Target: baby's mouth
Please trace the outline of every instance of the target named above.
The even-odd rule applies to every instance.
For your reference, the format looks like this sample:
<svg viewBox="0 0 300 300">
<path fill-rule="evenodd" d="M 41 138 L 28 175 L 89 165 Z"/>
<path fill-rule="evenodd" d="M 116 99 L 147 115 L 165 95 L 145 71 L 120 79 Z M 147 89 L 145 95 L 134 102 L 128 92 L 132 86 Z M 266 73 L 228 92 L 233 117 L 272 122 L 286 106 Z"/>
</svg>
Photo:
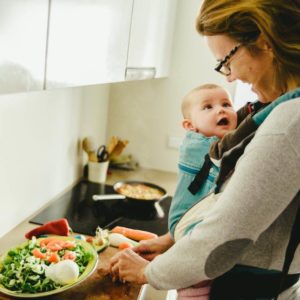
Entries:
<svg viewBox="0 0 300 300">
<path fill-rule="evenodd" d="M 217 122 L 218 127 L 219 126 L 225 126 L 229 124 L 229 122 L 228 118 L 225 117 L 221 119 Z"/>
</svg>

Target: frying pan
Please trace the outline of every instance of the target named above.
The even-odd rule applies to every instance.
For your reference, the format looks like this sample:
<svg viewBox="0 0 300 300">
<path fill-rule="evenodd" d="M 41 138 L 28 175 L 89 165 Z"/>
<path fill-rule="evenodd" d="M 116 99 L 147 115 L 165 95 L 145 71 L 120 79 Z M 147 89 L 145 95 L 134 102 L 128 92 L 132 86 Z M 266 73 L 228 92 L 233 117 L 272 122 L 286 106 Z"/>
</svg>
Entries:
<svg viewBox="0 0 300 300">
<path fill-rule="evenodd" d="M 166 190 L 159 186 L 155 184 L 147 182 L 141 181 L 135 181 L 129 180 L 131 181 L 120 181 L 116 182 L 113 186 L 113 188 L 116 193 L 116 194 L 97 195 L 93 195 L 93 200 L 96 201 L 114 200 L 118 199 L 127 201 L 128 202 L 146 204 L 153 204 L 162 200 L 166 198 L 167 194 Z M 132 186 L 140 184 L 153 188 L 154 188 L 161 192 L 161 196 L 157 198 L 146 199 L 140 198 L 136 198 L 123 195 L 120 191 L 120 189 L 124 184 L 134 185 Z"/>
</svg>

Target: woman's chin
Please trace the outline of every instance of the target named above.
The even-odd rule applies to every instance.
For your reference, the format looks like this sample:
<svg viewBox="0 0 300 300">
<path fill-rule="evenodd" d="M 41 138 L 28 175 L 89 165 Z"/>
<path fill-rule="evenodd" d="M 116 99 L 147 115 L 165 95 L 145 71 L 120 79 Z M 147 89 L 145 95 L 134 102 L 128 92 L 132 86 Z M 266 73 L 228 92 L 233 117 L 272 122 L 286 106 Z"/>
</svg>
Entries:
<svg viewBox="0 0 300 300">
<path fill-rule="evenodd" d="M 269 101 L 263 96 L 263 94 L 258 91 L 255 87 L 255 86 L 252 85 L 251 87 L 251 91 L 257 95 L 257 98 L 260 102 L 265 103 Z"/>
<path fill-rule="evenodd" d="M 260 96 L 260 94 L 256 89 L 254 85 L 251 85 L 251 91 L 259 96 Z"/>
</svg>

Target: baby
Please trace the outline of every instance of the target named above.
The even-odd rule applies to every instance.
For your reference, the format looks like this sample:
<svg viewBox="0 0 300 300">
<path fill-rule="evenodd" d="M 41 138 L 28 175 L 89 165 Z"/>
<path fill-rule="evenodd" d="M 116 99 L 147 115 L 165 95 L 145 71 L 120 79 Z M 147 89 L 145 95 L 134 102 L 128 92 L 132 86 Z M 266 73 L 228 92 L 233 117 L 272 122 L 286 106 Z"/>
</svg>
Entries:
<svg viewBox="0 0 300 300">
<path fill-rule="evenodd" d="M 216 177 L 219 172 L 219 168 L 213 164 L 207 164 L 209 161 L 208 153 L 211 145 L 221 139 L 227 133 L 235 129 L 237 125 L 237 114 L 234 110 L 230 96 L 228 92 L 220 86 L 213 84 L 205 84 L 194 89 L 185 96 L 182 103 L 182 109 L 183 119 L 182 124 L 183 128 L 187 130 L 185 138 L 180 148 L 179 171 L 179 179 L 176 191 L 174 195 L 169 213 L 169 230 L 173 238 L 177 239 L 175 232 L 175 228 L 182 215 L 197 202 L 208 194 L 215 186 Z M 178 299 L 203 299 L 208 300 L 211 286 L 211 281 L 204 281 L 192 287 L 178 290 Z M 196 183 L 198 191 L 193 195 L 188 188 L 189 188 L 199 170 L 205 168 L 205 164 L 209 167 L 208 174 Z M 184 231 L 181 236 L 187 234 L 199 221 L 184 226 Z"/>
<path fill-rule="evenodd" d="M 179 169 L 179 179 L 174 197 L 171 206 L 169 214 L 169 229 L 173 237 L 176 224 L 184 213 L 196 202 L 208 194 L 215 187 L 215 179 L 219 172 L 219 168 L 213 164 L 210 165 L 208 176 L 199 182 L 199 190 L 193 195 L 188 188 L 194 180 L 195 176 L 204 165 L 209 161 L 208 153 L 211 145 L 220 139 L 227 133 L 237 127 L 237 114 L 233 108 L 229 93 L 220 86 L 213 84 L 205 84 L 194 89 L 185 96 L 182 103 L 182 109 L 183 119 L 182 124 L 183 128 L 187 130 L 185 138 L 180 148 Z M 193 227 L 186 228 L 186 233 Z"/>
</svg>

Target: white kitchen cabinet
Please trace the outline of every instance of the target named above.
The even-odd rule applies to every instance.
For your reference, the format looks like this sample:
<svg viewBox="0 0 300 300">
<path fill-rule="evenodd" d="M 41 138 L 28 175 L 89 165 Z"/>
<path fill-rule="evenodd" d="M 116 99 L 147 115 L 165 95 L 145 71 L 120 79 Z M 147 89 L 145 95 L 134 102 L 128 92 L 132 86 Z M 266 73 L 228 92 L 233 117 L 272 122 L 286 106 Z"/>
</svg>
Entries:
<svg viewBox="0 0 300 300">
<path fill-rule="evenodd" d="M 0 94 L 38 90 L 43 90 L 47 31 L 48 5 L 48 0 L 0 0 Z"/>
<path fill-rule="evenodd" d="M 126 80 L 133 80 L 164 77 L 168 76 L 173 36 L 174 26 L 176 14 L 177 0 L 134 0 L 132 19 L 127 66 L 126 73 Z"/>
<path fill-rule="evenodd" d="M 77 86 L 116 82 L 130 80 L 164 77 L 168 75 L 177 0 L 29 0 L 0 0 L 0 93 L 9 93 L 65 87 Z"/>
<path fill-rule="evenodd" d="M 75 86 L 124 81 L 127 57 L 133 0 L 51 0 L 50 12 L 49 31 L 46 77 L 46 89 L 57 87 Z"/>
</svg>

